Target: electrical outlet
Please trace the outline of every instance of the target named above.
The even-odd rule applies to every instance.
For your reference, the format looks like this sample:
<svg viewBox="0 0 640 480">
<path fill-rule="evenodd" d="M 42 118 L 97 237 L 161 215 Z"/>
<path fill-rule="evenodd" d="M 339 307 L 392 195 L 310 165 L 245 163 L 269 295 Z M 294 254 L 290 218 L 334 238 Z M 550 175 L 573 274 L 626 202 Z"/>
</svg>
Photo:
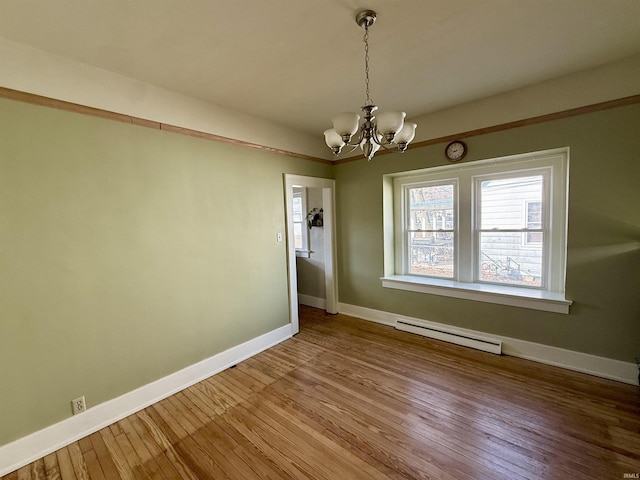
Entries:
<svg viewBox="0 0 640 480">
<path fill-rule="evenodd" d="M 71 401 L 73 415 L 83 412 L 86 410 L 86 405 L 85 398 L 86 397 L 82 396 L 80 397 L 75 399 Z"/>
</svg>

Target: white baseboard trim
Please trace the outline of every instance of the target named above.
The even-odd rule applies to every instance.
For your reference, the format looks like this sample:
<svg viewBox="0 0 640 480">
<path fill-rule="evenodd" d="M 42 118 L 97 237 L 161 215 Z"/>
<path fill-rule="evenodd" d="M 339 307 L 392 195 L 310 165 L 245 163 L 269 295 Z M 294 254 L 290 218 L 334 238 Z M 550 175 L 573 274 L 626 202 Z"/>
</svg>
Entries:
<svg viewBox="0 0 640 480">
<path fill-rule="evenodd" d="M 298 302 L 299 304 L 308 306 L 324 310 L 326 310 L 326 299 L 303 294 L 298 294 Z"/>
<path fill-rule="evenodd" d="M 638 368 L 635 363 L 621 361 L 532 342 L 506 337 L 481 332 L 423 320 L 348 304 L 339 303 L 339 312 L 344 314 L 389 326 L 395 327 L 398 319 L 437 326 L 462 335 L 479 335 L 497 342 L 502 342 L 502 350 L 503 354 L 534 361 L 629 384 L 638 385 Z"/>
<path fill-rule="evenodd" d="M 107 426 L 234 365 L 292 337 L 291 325 L 288 324 L 204 360 L 116 398 L 90 408 L 83 413 L 79 414 L 0 447 L 0 477 L 70 444 Z"/>
<path fill-rule="evenodd" d="M 342 303 L 339 303 L 339 313 L 385 325 L 390 326 L 395 328 L 397 315 L 381 311 L 359 306 Z"/>
</svg>

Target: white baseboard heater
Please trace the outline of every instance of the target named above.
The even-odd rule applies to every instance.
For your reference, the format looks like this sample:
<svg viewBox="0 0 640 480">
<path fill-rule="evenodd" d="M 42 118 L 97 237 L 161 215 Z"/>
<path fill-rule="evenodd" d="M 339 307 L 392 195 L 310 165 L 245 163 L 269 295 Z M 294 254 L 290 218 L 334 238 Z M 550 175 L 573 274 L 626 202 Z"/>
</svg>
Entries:
<svg viewBox="0 0 640 480">
<path fill-rule="evenodd" d="M 451 343 L 484 351 L 500 355 L 502 347 L 502 342 L 496 340 L 480 337 L 466 331 L 435 325 L 429 325 L 412 321 L 405 319 L 397 319 L 396 324 L 396 329 Z"/>
</svg>

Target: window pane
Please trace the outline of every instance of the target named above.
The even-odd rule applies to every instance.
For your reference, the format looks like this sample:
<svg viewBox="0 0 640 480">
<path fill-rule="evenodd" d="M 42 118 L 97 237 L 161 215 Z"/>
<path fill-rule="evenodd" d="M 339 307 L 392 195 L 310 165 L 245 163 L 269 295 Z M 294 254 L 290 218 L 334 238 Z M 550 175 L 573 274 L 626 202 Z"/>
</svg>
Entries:
<svg viewBox="0 0 640 480">
<path fill-rule="evenodd" d="M 303 219 L 302 204 L 302 200 L 301 196 L 298 196 L 294 195 L 293 200 L 293 221 L 296 222 L 301 222 Z"/>
<path fill-rule="evenodd" d="M 485 230 L 496 228 L 501 229 L 518 229 L 527 228 L 527 212 L 525 208 L 525 204 L 535 202 L 539 204 L 538 214 L 539 212 L 538 222 L 542 222 L 542 209 L 543 179 L 543 175 L 509 178 L 503 178 L 481 181 L 481 199 L 480 208 L 481 216 L 480 229 Z M 541 228 L 539 226 L 530 228 Z"/>
<path fill-rule="evenodd" d="M 452 278 L 454 275 L 454 253 L 453 248 L 454 234 L 451 232 L 411 232 L 409 235 L 409 273 L 413 274 Z"/>
<path fill-rule="evenodd" d="M 532 201 L 528 201 L 526 204 L 526 228 L 531 229 L 542 229 L 542 202 Z M 542 244 L 542 232 L 527 232 L 525 235 L 525 244 L 529 245 L 534 244 Z"/>
<path fill-rule="evenodd" d="M 294 248 L 297 249 L 302 249 L 303 247 L 302 230 L 302 223 L 294 223 L 293 225 L 294 237 Z"/>
<path fill-rule="evenodd" d="M 480 218 L 481 230 L 479 240 L 479 281 L 534 287 L 541 287 L 543 283 L 542 275 L 543 243 L 543 194 L 544 190 L 543 175 L 531 175 L 527 176 L 491 179 L 480 182 Z M 541 229 L 537 232 L 528 232 L 524 229 Z"/>
<path fill-rule="evenodd" d="M 481 232 L 480 237 L 480 269 L 479 276 L 481 281 L 536 287 L 542 287 L 542 233 L 535 232 L 535 235 L 540 235 L 540 242 L 534 249 L 530 244 L 522 246 L 522 232 Z"/>
<path fill-rule="evenodd" d="M 454 229 L 454 216 L 453 212 L 454 204 L 454 185 L 449 184 L 447 185 L 438 185 L 418 187 L 409 189 L 409 230 L 425 230 Z"/>
</svg>

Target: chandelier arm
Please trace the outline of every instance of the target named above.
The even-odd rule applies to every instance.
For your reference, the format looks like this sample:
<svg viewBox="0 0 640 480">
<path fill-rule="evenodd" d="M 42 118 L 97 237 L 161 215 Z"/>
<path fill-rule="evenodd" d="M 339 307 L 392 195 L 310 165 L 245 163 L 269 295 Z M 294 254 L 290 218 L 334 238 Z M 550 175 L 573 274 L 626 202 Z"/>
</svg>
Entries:
<svg viewBox="0 0 640 480">
<path fill-rule="evenodd" d="M 345 145 L 348 146 L 358 147 L 361 143 L 364 138 L 364 132 L 362 128 L 360 128 L 359 131 L 358 139 L 356 141 L 352 143 L 351 140 L 349 142 L 345 142 Z"/>
<path fill-rule="evenodd" d="M 388 144 L 381 143 L 377 143 L 386 150 L 391 150 L 396 148 L 397 146 L 397 144 L 393 143 L 386 143 Z"/>
<path fill-rule="evenodd" d="M 351 148 L 344 152 L 341 152 L 347 155 L 351 153 L 359 147 L 359 144 L 347 144 L 344 146 L 347 146 Z"/>
<path fill-rule="evenodd" d="M 371 136 L 372 141 L 378 145 L 383 147 L 386 145 L 379 140 L 378 139 L 378 134 L 377 125 L 374 124 L 372 127 L 372 131 L 375 132 Z"/>
</svg>

